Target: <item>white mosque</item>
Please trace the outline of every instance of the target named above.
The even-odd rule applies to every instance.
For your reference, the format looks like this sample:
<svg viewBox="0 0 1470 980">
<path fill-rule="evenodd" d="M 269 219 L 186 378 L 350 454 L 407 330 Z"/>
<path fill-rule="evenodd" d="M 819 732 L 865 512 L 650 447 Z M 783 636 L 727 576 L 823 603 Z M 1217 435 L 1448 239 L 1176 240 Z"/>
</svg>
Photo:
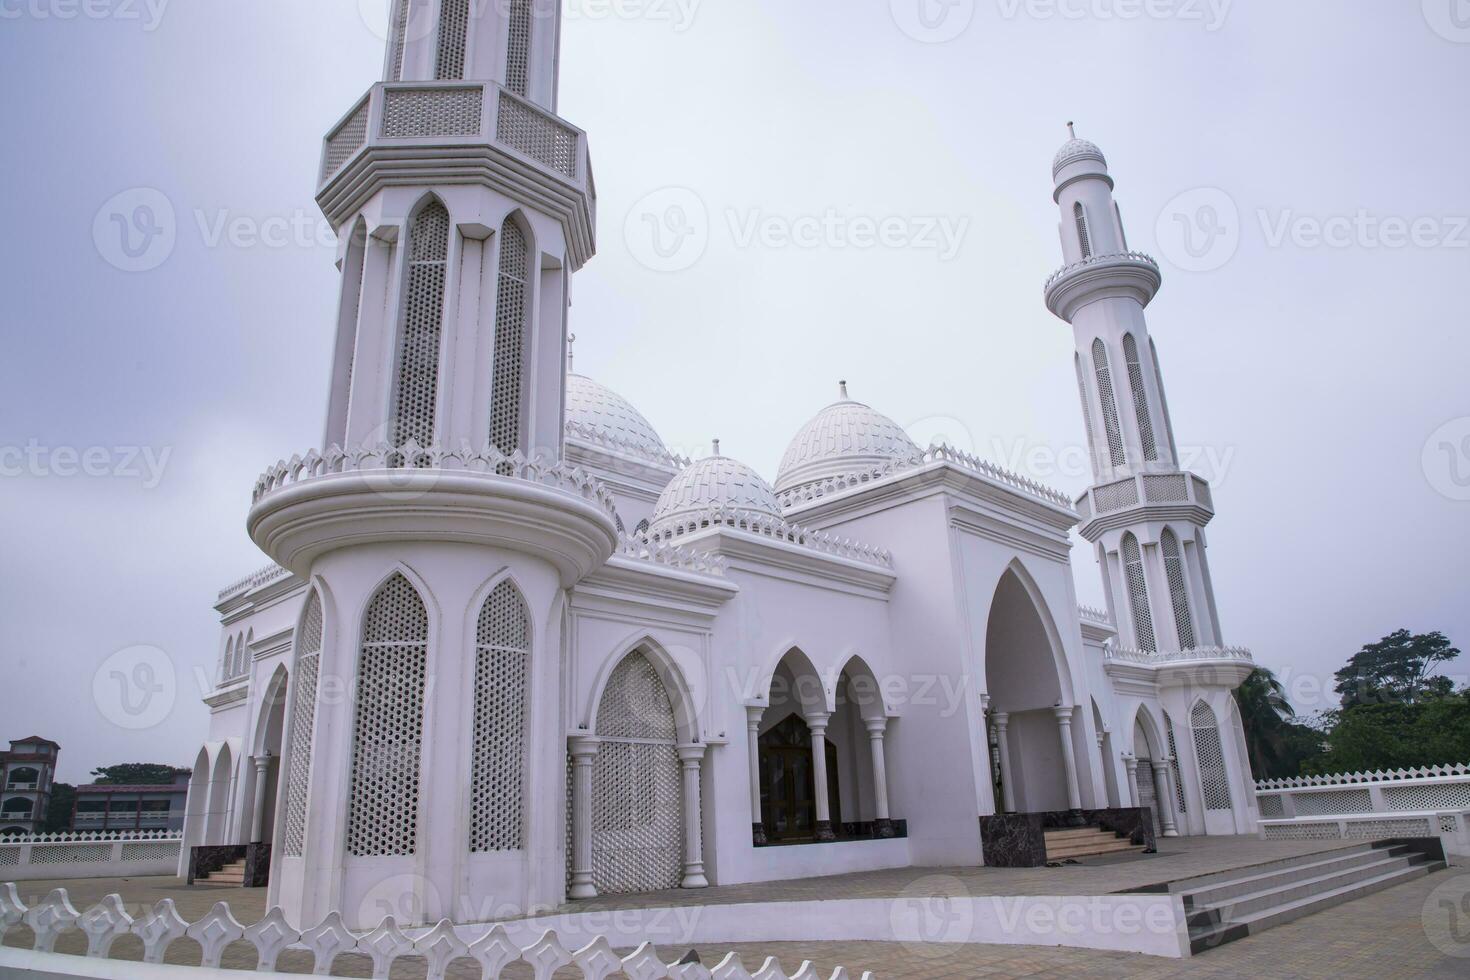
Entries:
<svg viewBox="0 0 1470 980">
<path fill-rule="evenodd" d="M 1253 833 L 1258 815 L 1233 690 L 1254 667 L 1249 652 L 1223 646 L 1205 543 L 1214 508 L 1207 482 L 1181 469 L 1145 310 L 1162 281 L 1155 262 L 1128 249 L 1103 152 L 1074 136 L 1053 161 L 1065 265 L 1046 282 L 1047 308 L 1070 325 L 1096 484 L 1077 501 L 944 445 L 919 446 L 890 418 L 846 393 L 798 426 L 773 482 L 719 451 L 695 462 L 675 457 L 630 401 L 567 367 L 569 278 L 595 254 L 596 202 L 585 133 L 556 115 L 558 19 L 530 1 L 397 0 L 384 74 L 325 138 L 318 201 L 339 234 L 340 304 L 323 447 L 270 467 L 256 484 L 247 529 L 274 564 L 220 593 L 221 663 L 189 793 L 185 854 L 202 868 L 239 852 L 292 922 L 311 923 L 337 908 L 350 928 L 374 926 L 388 900 L 403 922 L 480 921 L 593 896 L 918 866 L 1033 865 L 1048 859 L 1046 829 L 1101 827 L 1124 848 L 1162 836 Z M 1078 608 L 1068 538 L 1074 527 L 1095 547 L 1108 599 L 1106 612 Z"/>
</svg>

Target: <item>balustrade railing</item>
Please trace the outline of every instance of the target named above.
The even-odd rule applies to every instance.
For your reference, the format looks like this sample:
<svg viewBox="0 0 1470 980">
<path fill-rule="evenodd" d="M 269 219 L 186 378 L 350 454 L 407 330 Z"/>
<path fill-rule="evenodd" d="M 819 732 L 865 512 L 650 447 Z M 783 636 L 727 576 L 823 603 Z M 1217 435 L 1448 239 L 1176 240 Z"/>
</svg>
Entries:
<svg viewBox="0 0 1470 980">
<path fill-rule="evenodd" d="M 1085 521 L 1143 504 L 1195 504 L 1213 513 L 1213 501 L 1208 484 L 1200 477 L 1187 473 L 1168 474 L 1140 474 L 1091 488 L 1076 501 L 1076 508 Z"/>
<path fill-rule="evenodd" d="M 1145 666 L 1156 667 L 1198 662 L 1219 661 L 1254 663 L 1253 655 L 1249 649 L 1238 647 L 1202 647 L 1179 651 L 1149 651 L 1108 646 L 1104 647 L 1103 656 L 1105 661 L 1135 664 Z"/>
<path fill-rule="evenodd" d="M 830 533 L 806 528 L 765 514 L 730 508 L 713 508 L 684 516 L 672 521 L 659 523 L 648 539 L 655 544 L 667 544 L 681 537 L 707 528 L 725 526 L 760 536 L 776 539 L 823 553 L 887 569 L 892 569 L 891 555 L 887 550 L 866 545 L 852 539 L 839 537 Z"/>
<path fill-rule="evenodd" d="M 1470 766 L 1455 765 L 1386 770 L 1257 781 L 1256 798 L 1262 822 L 1262 835 L 1268 839 L 1351 838 L 1378 836 L 1441 836 L 1455 853 L 1470 853 Z"/>
<path fill-rule="evenodd" d="M 1045 282 L 1044 288 L 1048 290 L 1059 281 L 1073 274 L 1089 268 L 1104 265 L 1123 264 L 1144 266 L 1159 274 L 1158 264 L 1152 257 L 1142 252 L 1128 251 L 1124 252 L 1092 256 L 1086 259 L 1065 266 L 1052 273 Z"/>
</svg>

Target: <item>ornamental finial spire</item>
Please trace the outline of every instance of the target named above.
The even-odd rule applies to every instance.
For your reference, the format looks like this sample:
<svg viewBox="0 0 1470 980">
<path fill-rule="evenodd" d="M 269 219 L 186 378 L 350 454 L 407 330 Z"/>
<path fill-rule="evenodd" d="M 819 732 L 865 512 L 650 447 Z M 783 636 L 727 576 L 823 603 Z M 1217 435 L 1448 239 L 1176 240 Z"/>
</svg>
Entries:
<svg viewBox="0 0 1470 980">
<path fill-rule="evenodd" d="M 573 373 L 574 357 L 574 345 L 577 337 L 573 333 L 568 335 L 566 357 L 566 369 L 568 374 Z"/>
<path fill-rule="evenodd" d="M 714 456 L 720 456 L 721 453 L 720 448 L 720 439 L 716 438 L 712 440 L 712 451 Z"/>
<path fill-rule="evenodd" d="M 1068 121 L 1067 126 L 1069 133 L 1069 138 L 1076 139 L 1075 127 L 1073 121 Z"/>
<path fill-rule="evenodd" d="M 840 399 L 844 401 L 849 400 L 849 396 L 847 387 L 847 383 L 844 379 L 839 382 L 839 393 Z"/>
</svg>

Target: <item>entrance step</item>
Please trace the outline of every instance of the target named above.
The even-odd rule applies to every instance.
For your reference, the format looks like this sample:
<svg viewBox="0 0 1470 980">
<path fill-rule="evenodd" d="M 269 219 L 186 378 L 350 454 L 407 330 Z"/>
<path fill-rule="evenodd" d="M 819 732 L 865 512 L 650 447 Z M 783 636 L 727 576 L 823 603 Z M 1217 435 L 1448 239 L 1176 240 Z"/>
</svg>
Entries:
<svg viewBox="0 0 1470 980">
<path fill-rule="evenodd" d="M 1183 895 L 1193 953 L 1200 953 L 1251 934 L 1420 877 L 1444 868 L 1445 862 L 1427 857 L 1409 845 L 1388 843 L 1341 849 L 1170 884 L 1169 891 Z"/>
<path fill-rule="evenodd" d="M 199 885 L 231 887 L 243 887 L 245 878 L 245 863 L 243 859 L 224 866 L 218 870 L 196 876 L 194 883 Z"/>
<path fill-rule="evenodd" d="M 1087 857 L 1141 853 L 1146 849 L 1143 845 L 1135 845 L 1126 837 L 1095 827 L 1062 830 L 1049 830 L 1045 832 L 1047 862 L 1083 859 Z"/>
</svg>

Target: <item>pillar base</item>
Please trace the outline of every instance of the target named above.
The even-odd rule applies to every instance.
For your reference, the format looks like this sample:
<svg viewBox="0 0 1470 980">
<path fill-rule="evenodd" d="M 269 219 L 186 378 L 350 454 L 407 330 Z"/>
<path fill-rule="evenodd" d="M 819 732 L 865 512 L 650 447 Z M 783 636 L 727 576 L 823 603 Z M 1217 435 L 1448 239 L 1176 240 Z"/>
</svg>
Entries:
<svg viewBox="0 0 1470 980">
<path fill-rule="evenodd" d="M 1166 838 L 1176 838 L 1180 836 L 1179 832 L 1175 829 L 1168 829 L 1163 832 L 1162 836 Z"/>
<path fill-rule="evenodd" d="M 709 883 L 703 869 L 703 865 L 687 867 L 680 887 L 687 889 L 699 889 L 709 887 Z"/>
<path fill-rule="evenodd" d="M 815 840 L 819 842 L 831 842 L 836 840 L 831 821 L 817 821 L 815 825 Z"/>
<path fill-rule="evenodd" d="M 1068 810 L 1068 815 L 1066 819 L 1067 826 L 1072 827 L 1083 827 L 1087 826 L 1087 822 L 1080 809 Z"/>
<path fill-rule="evenodd" d="M 890 819 L 884 818 L 874 820 L 873 829 L 873 834 L 875 838 L 884 839 L 890 839 L 896 836 L 896 832 L 893 823 Z"/>
<path fill-rule="evenodd" d="M 752 837 L 753 845 L 758 847 L 768 845 L 768 839 L 764 827 L 762 823 L 754 823 L 752 826 Z"/>
<path fill-rule="evenodd" d="M 578 900 L 595 898 L 598 894 L 590 880 L 579 880 L 575 878 L 569 886 L 568 895 L 569 899 Z"/>
</svg>

